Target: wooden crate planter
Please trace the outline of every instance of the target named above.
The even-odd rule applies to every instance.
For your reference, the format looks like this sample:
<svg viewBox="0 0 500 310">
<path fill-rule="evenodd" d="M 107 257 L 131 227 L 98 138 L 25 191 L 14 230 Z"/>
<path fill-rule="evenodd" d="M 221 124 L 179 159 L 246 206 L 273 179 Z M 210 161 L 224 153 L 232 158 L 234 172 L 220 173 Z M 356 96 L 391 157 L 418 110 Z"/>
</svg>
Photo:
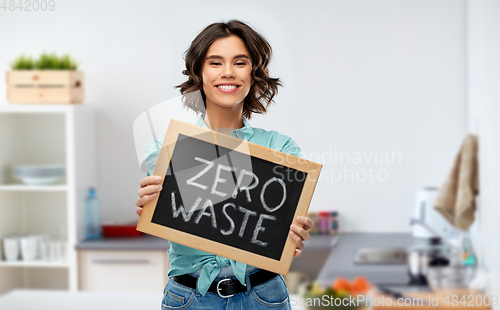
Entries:
<svg viewBox="0 0 500 310">
<path fill-rule="evenodd" d="M 84 99 L 84 73 L 81 71 L 57 70 L 43 70 L 39 71 L 31 70 L 22 70 L 17 71 L 8 71 L 6 80 L 7 82 L 7 101 L 11 103 L 41 103 L 62 104 L 81 103 Z"/>
</svg>

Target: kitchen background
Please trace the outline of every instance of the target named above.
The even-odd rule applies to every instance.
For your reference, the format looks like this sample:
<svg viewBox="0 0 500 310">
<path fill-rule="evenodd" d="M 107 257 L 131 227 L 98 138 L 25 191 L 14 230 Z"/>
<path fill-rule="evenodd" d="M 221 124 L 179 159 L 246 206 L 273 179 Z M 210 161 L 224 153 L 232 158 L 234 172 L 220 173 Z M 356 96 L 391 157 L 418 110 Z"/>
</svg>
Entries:
<svg viewBox="0 0 500 310">
<path fill-rule="evenodd" d="M 102 205 L 102 220 L 107 221 L 136 221 L 134 206 L 139 179 L 144 176 L 138 167 L 131 124 L 146 109 L 180 94 L 173 86 L 183 82 L 183 54 L 196 34 L 212 22 L 234 18 L 246 21 L 265 35 L 273 46 L 274 54 L 270 69 L 271 75 L 283 78 L 284 86 L 266 116 L 256 116 L 252 125 L 283 132 L 295 139 L 307 158 L 326 163 L 310 208 L 315 209 L 336 209 L 342 216 L 341 228 L 346 231 L 408 231 L 415 190 L 424 186 L 439 186 L 446 175 L 462 139 L 468 131 L 467 84 L 466 1 L 373 1 L 253 2 L 249 4 L 229 2 L 137 2 L 133 1 L 105 2 L 70 1 L 57 3 L 54 12 L 4 12 L 1 23 L 2 61 L 5 69 L 18 54 L 38 55 L 42 51 L 68 52 L 81 62 L 81 68 L 86 74 L 86 104 L 97 107 L 98 191 Z M 372 167 L 374 181 L 363 180 L 363 172 L 353 176 L 343 170 L 368 171 Z M 382 157 L 384 151 L 392 155 L 387 164 L 375 163 L 375 156 Z M 355 152 L 362 153 L 362 163 L 353 163 Z M 346 154 L 340 163 L 341 152 L 347 152 L 352 160 L 348 164 Z M 5 92 L 5 83 L 2 76 L 0 91 Z"/>
<path fill-rule="evenodd" d="M 0 63 L 6 71 L 14 59 L 21 54 L 37 56 L 42 52 L 68 53 L 81 62 L 80 69 L 85 72 L 85 104 L 96 109 L 96 186 L 103 222 L 127 223 L 137 221 L 135 206 L 139 181 L 144 175 L 139 166 L 133 138 L 132 123 L 143 111 L 180 94 L 174 87 L 186 80 L 180 72 L 184 69 L 183 54 L 194 37 L 209 23 L 235 18 L 247 22 L 268 39 L 274 52 L 270 67 L 271 76 L 282 78 L 284 86 L 266 116 L 256 116 L 251 122 L 253 126 L 280 131 L 292 137 L 301 148 L 305 158 L 325 164 L 309 210 L 334 210 L 339 212 L 340 231 L 362 233 L 411 233 L 409 219 L 413 213 L 416 191 L 426 186 L 441 186 L 467 133 L 477 133 L 480 138 L 480 173 L 481 199 L 474 230 L 481 226 L 479 238 L 484 247 L 492 276 L 492 286 L 500 293 L 499 249 L 494 239 L 500 232 L 496 221 L 500 220 L 499 164 L 498 127 L 500 116 L 498 83 L 500 39 L 500 3 L 493 1 L 456 0 L 294 1 L 219 1 L 55 1 L 55 11 L 27 12 L 0 10 Z M 0 94 L 6 94 L 5 75 L 0 75 Z M 381 158 L 388 155 L 390 159 L 385 163 Z"/>
</svg>

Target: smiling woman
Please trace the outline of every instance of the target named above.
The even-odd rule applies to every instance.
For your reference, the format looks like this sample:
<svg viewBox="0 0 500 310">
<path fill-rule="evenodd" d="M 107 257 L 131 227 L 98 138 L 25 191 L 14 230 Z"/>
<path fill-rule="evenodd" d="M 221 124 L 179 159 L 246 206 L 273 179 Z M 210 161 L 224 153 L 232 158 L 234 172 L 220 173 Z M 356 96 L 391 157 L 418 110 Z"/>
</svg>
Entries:
<svg viewBox="0 0 500 310">
<path fill-rule="evenodd" d="M 229 109 L 235 113 L 238 114 L 242 125 L 242 117 L 241 112 L 244 101 L 250 91 L 252 80 L 251 74 L 252 68 L 252 64 L 249 58 L 249 54 L 243 41 L 238 37 L 233 35 L 226 38 L 220 39 L 214 42 L 208 50 L 206 60 L 203 64 L 202 71 L 203 88 L 206 98 L 206 110 L 208 115 L 218 114 L 217 112 L 220 108 Z"/>
<path fill-rule="evenodd" d="M 202 100 L 185 100 L 183 104 L 200 114 L 199 119 L 196 125 L 229 134 L 235 137 L 281 152 L 300 157 L 301 150 L 291 138 L 277 132 L 252 127 L 248 121 L 253 113 L 266 113 L 268 105 L 272 102 L 281 84 L 279 78 L 270 78 L 268 70 L 268 65 L 271 58 L 272 50 L 268 41 L 242 21 L 232 20 L 226 23 L 222 22 L 209 25 L 194 39 L 186 54 L 184 75 L 188 76 L 188 80 L 177 86 L 183 96 L 199 92 Z M 162 309 L 291 309 L 287 288 L 283 276 L 236 261 L 175 243 L 170 241 L 169 257 L 171 266 L 168 273 L 169 281 L 165 289 L 162 304 Z M 163 145 L 164 135 L 147 146 L 145 154 L 148 177 L 141 180 L 141 188 L 138 193 L 140 198 L 136 203 L 139 216 L 145 204 L 158 198 L 158 194 L 162 189 L 161 183 L 168 187 L 162 176 L 151 176 L 155 170 L 159 154 L 158 145 Z M 305 217 L 298 216 L 293 221 L 288 236 L 293 242 L 296 248 L 295 256 L 299 256 L 304 246 L 303 241 L 310 239 L 307 229 L 314 226 L 314 222 Z M 220 231 L 215 223 L 217 215 L 224 215 L 225 209 L 213 211 L 211 216 L 198 215 L 193 221 L 206 221 L 210 220 L 214 223 L 212 231 L 223 234 L 236 233 L 235 227 Z M 263 231 L 263 219 L 257 215 L 250 217 L 250 213 L 245 211 L 244 219 L 245 227 L 256 227 L 257 232 Z M 273 191 L 269 190 L 272 199 L 282 202 L 291 198 L 289 191 Z M 181 199 L 184 203 L 198 197 L 180 197 L 173 207 L 179 217 Z M 187 185 L 205 188 L 200 174 L 200 180 L 188 179 Z M 256 235 L 249 241 L 265 247 L 265 242 L 258 239 Z M 245 229 L 242 224 L 238 229 L 239 234 L 245 235 Z M 190 215 L 184 213 L 183 217 L 189 223 Z M 282 180 L 274 179 L 270 181 L 279 185 Z M 200 159 L 199 162 L 209 165 L 209 163 Z M 227 221 L 234 221 L 226 215 Z M 207 168 L 202 164 L 199 169 Z M 276 217 L 276 221 L 284 219 Z M 240 171 L 239 175 L 246 175 Z"/>
<path fill-rule="evenodd" d="M 272 54 L 272 47 L 266 39 L 247 25 L 237 20 L 232 20 L 226 23 L 215 23 L 208 26 L 194 39 L 186 54 L 185 62 L 186 68 L 182 73 L 188 77 L 187 81 L 177 86 L 183 95 L 199 90 L 205 102 L 208 92 L 216 93 L 214 87 L 220 85 L 240 85 L 237 89 L 238 95 L 245 93 L 242 116 L 250 120 L 252 113 L 266 113 L 268 105 L 272 102 L 278 91 L 278 86 L 282 86 L 280 79 L 270 77 L 268 67 Z M 187 106 L 198 112 L 203 112 L 208 108 L 206 102 L 203 106 L 198 102 L 187 102 Z"/>
</svg>

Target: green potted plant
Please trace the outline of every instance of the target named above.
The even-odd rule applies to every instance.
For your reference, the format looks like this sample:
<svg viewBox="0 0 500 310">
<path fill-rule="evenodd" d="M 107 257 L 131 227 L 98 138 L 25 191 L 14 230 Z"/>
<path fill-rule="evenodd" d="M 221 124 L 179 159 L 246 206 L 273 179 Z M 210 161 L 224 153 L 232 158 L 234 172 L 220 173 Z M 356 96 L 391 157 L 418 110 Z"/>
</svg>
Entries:
<svg viewBox="0 0 500 310">
<path fill-rule="evenodd" d="M 79 64 L 69 55 L 58 56 L 54 53 L 50 54 L 46 53 L 42 53 L 37 59 L 22 55 L 15 59 L 11 65 L 11 71 L 7 71 L 7 101 L 11 103 L 58 103 L 62 104 L 81 103 L 84 98 L 84 90 L 83 85 L 84 79 L 84 75 L 82 71 L 78 71 Z"/>
</svg>

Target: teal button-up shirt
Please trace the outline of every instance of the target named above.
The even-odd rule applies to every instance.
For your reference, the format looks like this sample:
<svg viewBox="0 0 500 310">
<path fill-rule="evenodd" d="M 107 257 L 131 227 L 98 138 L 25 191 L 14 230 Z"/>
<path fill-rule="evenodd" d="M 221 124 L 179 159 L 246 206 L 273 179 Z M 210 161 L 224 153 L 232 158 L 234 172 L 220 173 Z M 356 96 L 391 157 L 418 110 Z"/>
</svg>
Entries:
<svg viewBox="0 0 500 310">
<path fill-rule="evenodd" d="M 220 272 L 221 268 L 231 266 L 236 277 L 245 286 L 245 278 L 246 264 L 179 244 L 170 241 L 170 246 L 168 253 L 170 263 L 170 267 L 168 271 L 168 277 L 171 277 L 195 272 L 201 268 L 200 275 L 197 284 L 197 288 L 202 295 L 205 295 L 210 285 Z M 253 128 L 249 123 L 246 118 L 243 118 L 244 128 L 232 130 L 231 135 L 238 138 L 275 150 L 299 157 L 301 157 L 301 150 L 291 138 L 276 131 L 269 131 L 259 128 Z M 153 174 L 160 151 L 165 135 L 165 134 L 146 147 L 145 154 L 145 161 L 148 176 Z M 204 114 L 201 114 L 196 125 L 206 128 L 208 128 L 204 120 Z"/>
</svg>

